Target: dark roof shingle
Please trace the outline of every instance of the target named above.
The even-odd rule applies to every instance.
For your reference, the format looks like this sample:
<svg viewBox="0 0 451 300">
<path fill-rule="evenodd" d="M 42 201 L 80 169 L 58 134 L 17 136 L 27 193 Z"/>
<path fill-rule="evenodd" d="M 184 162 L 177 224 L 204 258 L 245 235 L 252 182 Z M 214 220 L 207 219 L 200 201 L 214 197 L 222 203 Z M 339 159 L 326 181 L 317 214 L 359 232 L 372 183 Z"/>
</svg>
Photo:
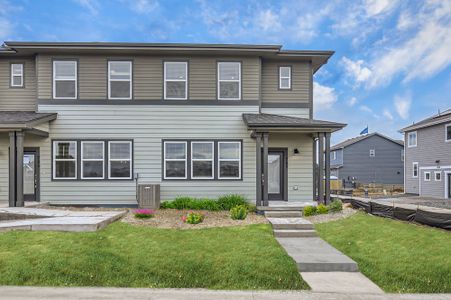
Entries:
<svg viewBox="0 0 451 300">
<path fill-rule="evenodd" d="M 279 128 L 323 128 L 340 129 L 346 126 L 346 124 L 338 123 L 327 121 L 287 116 L 270 114 L 260 113 L 262 114 L 247 114 L 243 114 L 243 119 L 246 125 L 251 128 L 266 128 L 270 127 Z"/>
</svg>

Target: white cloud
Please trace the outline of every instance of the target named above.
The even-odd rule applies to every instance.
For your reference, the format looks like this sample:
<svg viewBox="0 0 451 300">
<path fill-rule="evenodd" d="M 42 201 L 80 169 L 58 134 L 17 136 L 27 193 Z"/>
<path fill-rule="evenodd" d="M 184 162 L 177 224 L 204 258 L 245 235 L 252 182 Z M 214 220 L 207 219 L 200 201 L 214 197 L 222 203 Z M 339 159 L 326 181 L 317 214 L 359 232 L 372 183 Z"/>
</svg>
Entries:
<svg viewBox="0 0 451 300">
<path fill-rule="evenodd" d="M 410 96 L 402 96 L 404 97 L 399 96 L 395 96 L 394 99 L 394 106 L 398 115 L 403 119 L 405 120 L 409 118 L 411 103 L 412 102 Z"/>
<path fill-rule="evenodd" d="M 13 30 L 13 26 L 10 21 L 6 18 L 0 17 L 0 39 L 2 40 L 6 39 L 12 34 Z"/>
<path fill-rule="evenodd" d="M 280 27 L 279 16 L 272 11 L 273 10 L 267 9 L 269 10 L 264 10 L 257 13 L 256 22 L 256 23 L 259 27 L 265 31 L 276 31 L 280 29 Z"/>
<path fill-rule="evenodd" d="M 98 3 L 96 0 L 73 0 L 77 3 L 84 8 L 88 10 L 90 14 L 95 15 L 99 14 L 98 13 L 99 4 Z"/>
<path fill-rule="evenodd" d="M 394 119 L 394 118 L 390 111 L 386 109 L 383 111 L 383 114 L 388 120 L 393 121 Z"/>
<path fill-rule="evenodd" d="M 314 105 L 316 110 L 320 110 L 324 109 L 331 108 L 333 105 L 337 100 L 337 96 L 335 92 L 335 89 L 327 86 L 322 85 L 314 81 L 313 86 L 313 97 Z"/>
<path fill-rule="evenodd" d="M 351 97 L 347 102 L 348 106 L 352 107 L 353 106 L 356 104 L 357 104 L 358 101 L 357 100 L 355 97 Z"/>
<path fill-rule="evenodd" d="M 159 7 L 159 2 L 155 0 L 135 0 L 130 2 L 130 6 L 132 10 L 140 14 L 147 14 L 152 12 L 157 8 Z"/>
<path fill-rule="evenodd" d="M 370 78 L 372 74 L 371 70 L 367 67 L 363 66 L 365 61 L 361 60 L 354 61 L 344 56 L 341 61 L 341 62 L 345 69 L 347 76 L 353 78 L 356 82 L 358 84 L 365 82 L 370 79 Z"/>
<path fill-rule="evenodd" d="M 365 105 L 361 105 L 360 108 L 360 110 L 365 111 L 363 112 L 373 113 L 373 110 L 367 106 Z"/>
<path fill-rule="evenodd" d="M 364 2 L 365 10 L 368 16 L 374 16 L 389 12 L 392 9 L 396 6 L 398 1 L 392 0 L 367 0 Z"/>
</svg>

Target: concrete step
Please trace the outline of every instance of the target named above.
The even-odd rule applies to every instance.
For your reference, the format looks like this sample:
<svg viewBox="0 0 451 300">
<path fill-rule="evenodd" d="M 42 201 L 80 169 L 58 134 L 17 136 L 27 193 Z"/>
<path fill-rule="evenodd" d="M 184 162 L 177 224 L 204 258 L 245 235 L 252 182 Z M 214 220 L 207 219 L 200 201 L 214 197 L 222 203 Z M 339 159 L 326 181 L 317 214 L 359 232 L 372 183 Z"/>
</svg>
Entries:
<svg viewBox="0 0 451 300">
<path fill-rule="evenodd" d="M 302 217 L 302 212 L 300 211 L 296 211 L 292 210 L 294 211 L 265 211 L 264 213 L 267 218 L 283 218 L 298 217 Z"/>
<path fill-rule="evenodd" d="M 309 230 L 313 230 L 314 228 L 312 223 L 302 218 L 267 218 L 267 219 L 272 225 L 273 229 L 293 229 L 291 230 L 298 229 Z"/>
<path fill-rule="evenodd" d="M 309 230 L 311 229 L 303 230 L 297 230 L 299 229 L 294 230 L 280 229 L 276 229 L 273 231 L 275 237 L 316 237 L 317 235 L 315 230 Z"/>
<path fill-rule="evenodd" d="M 303 210 L 306 205 L 297 205 L 295 206 L 257 206 L 257 210 L 260 211 L 266 212 L 267 211 L 303 211 Z"/>
</svg>

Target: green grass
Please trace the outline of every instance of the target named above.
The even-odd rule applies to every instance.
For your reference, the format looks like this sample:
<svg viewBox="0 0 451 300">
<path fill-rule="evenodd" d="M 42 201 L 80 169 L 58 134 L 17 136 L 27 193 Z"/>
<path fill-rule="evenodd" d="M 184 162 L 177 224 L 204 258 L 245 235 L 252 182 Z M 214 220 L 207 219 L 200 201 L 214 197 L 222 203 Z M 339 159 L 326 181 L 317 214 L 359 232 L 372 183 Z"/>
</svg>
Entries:
<svg viewBox="0 0 451 300">
<path fill-rule="evenodd" d="M 360 271 L 372 280 L 387 292 L 406 293 L 451 293 L 451 233 L 443 230 L 377 217 L 358 212 L 356 215 L 337 221 L 315 225 L 319 235 L 331 244 L 355 260 L 359 265 Z"/>
<path fill-rule="evenodd" d="M 265 224 L 248 226 L 189 230 L 162 229 L 134 226 L 125 223 L 117 222 L 100 231 L 92 233 L 30 232 L 9 232 L 0 234 L 0 285 L 57 286 L 85 286 L 187 288 L 234 289 L 308 289 L 307 285 L 300 277 L 295 264 L 273 238 L 270 226 Z"/>
</svg>

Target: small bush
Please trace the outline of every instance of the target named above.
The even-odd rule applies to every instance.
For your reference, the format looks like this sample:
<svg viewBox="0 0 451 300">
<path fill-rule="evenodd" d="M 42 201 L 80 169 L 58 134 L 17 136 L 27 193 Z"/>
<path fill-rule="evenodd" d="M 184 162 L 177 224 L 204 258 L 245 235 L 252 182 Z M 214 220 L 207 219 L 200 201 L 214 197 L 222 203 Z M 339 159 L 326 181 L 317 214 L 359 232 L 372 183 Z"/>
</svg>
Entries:
<svg viewBox="0 0 451 300">
<path fill-rule="evenodd" d="M 144 219 L 148 219 L 154 217 L 155 212 L 153 210 L 147 209 L 137 209 L 139 210 L 134 210 L 133 213 L 135 218 Z"/>
<path fill-rule="evenodd" d="M 319 204 L 316 209 L 317 214 L 327 214 L 329 212 L 329 208 L 325 205 L 323 204 Z"/>
<path fill-rule="evenodd" d="M 336 199 L 330 203 L 329 206 L 329 211 L 332 212 L 338 212 L 343 210 L 343 205 L 341 200 L 340 199 Z"/>
<path fill-rule="evenodd" d="M 244 196 L 236 194 L 228 194 L 230 195 L 225 195 L 218 198 L 217 203 L 222 210 L 229 210 L 236 206 L 240 205 L 244 205 L 247 206 L 247 202 Z"/>
<path fill-rule="evenodd" d="M 216 201 L 208 198 L 200 199 L 184 196 L 186 197 L 177 197 L 175 200 L 162 202 L 160 206 L 163 209 L 177 209 L 182 210 L 186 209 L 203 210 L 217 211 L 221 209 Z"/>
<path fill-rule="evenodd" d="M 234 220 L 243 220 L 247 217 L 248 211 L 246 206 L 244 205 L 239 205 L 234 207 L 230 210 L 231 218 Z"/>
<path fill-rule="evenodd" d="M 198 224 L 204 221 L 204 215 L 200 213 L 190 212 L 187 215 L 182 217 L 182 221 L 186 223 L 193 224 Z"/>
<path fill-rule="evenodd" d="M 312 216 L 316 214 L 317 213 L 317 209 L 316 206 L 312 206 L 308 205 L 310 206 L 305 206 L 303 210 L 303 215 L 306 216 Z"/>
<path fill-rule="evenodd" d="M 256 212 L 257 210 L 257 209 L 256 205 L 252 204 L 248 204 L 247 207 L 248 212 Z"/>
</svg>

